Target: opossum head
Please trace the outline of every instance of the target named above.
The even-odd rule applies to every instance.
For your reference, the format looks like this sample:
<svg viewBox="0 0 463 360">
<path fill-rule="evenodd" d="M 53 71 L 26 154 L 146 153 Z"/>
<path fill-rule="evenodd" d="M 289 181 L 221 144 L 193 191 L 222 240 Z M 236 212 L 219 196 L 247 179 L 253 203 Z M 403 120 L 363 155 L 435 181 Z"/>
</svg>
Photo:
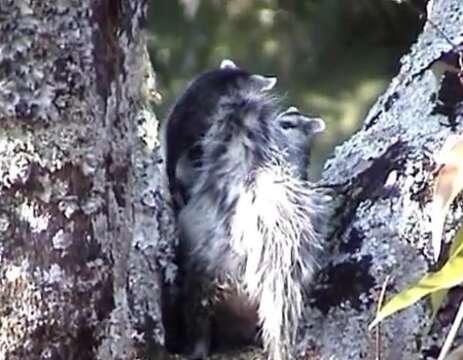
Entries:
<svg viewBox="0 0 463 360">
<path fill-rule="evenodd" d="M 325 128 L 325 123 L 320 117 L 311 117 L 303 114 L 295 107 L 290 107 L 278 116 L 277 120 L 283 133 L 288 141 L 289 145 L 308 151 L 310 147 L 313 136 L 318 133 L 322 132 Z"/>
<path fill-rule="evenodd" d="M 165 154 L 169 186 L 173 197 L 185 197 L 185 194 L 177 194 L 182 191 L 176 183 L 177 179 L 180 184 L 185 183 L 185 176 L 189 176 L 191 172 L 182 172 L 182 179 L 178 179 L 176 175 L 178 169 L 179 161 L 182 157 L 187 158 L 189 163 L 195 164 L 197 160 L 201 158 L 202 150 L 199 144 L 202 138 L 212 125 L 224 101 L 260 96 L 270 91 L 276 85 L 276 78 L 250 73 L 238 67 L 230 60 L 223 60 L 219 67 L 205 72 L 196 77 L 188 86 L 171 110 L 162 133 L 163 139 L 162 143 Z M 188 164 L 189 168 L 194 169 L 193 165 Z"/>
</svg>

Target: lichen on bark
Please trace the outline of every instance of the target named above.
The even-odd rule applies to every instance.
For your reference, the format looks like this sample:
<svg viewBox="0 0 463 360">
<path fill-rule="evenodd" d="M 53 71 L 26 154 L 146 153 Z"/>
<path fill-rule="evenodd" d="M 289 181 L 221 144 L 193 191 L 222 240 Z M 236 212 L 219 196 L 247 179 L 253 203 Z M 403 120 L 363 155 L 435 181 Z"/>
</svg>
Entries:
<svg viewBox="0 0 463 360">
<path fill-rule="evenodd" d="M 54 2 L 15 0 L 0 3 L 0 135 L 0 299 L 0 357 L 11 359 L 28 359 L 43 358 L 130 359 L 145 353 L 144 342 L 162 343 L 162 328 L 158 314 L 157 269 L 136 267 L 135 245 L 147 243 L 156 248 L 160 226 L 153 226 L 133 240 L 139 226 L 141 173 L 134 168 L 151 155 L 143 146 L 143 138 L 148 134 L 138 130 L 148 117 L 152 127 L 156 125 L 154 114 L 142 115 L 148 101 L 142 87 L 147 81 L 148 62 L 143 31 L 147 4 L 142 0 L 112 1 L 84 1 L 62 0 Z M 131 308 L 141 296 L 141 288 L 148 293 L 144 308 Z M 140 335 L 145 329 L 148 317 L 152 323 L 150 329 Z M 156 264 L 151 250 L 146 261 Z M 159 207 L 151 212 L 161 211 L 165 204 L 159 200 Z"/>
<path fill-rule="evenodd" d="M 143 31 L 147 4 L 141 0 L 60 0 L 53 2 L 33 0 L 4 0 L 0 6 L 0 357 L 11 359 L 61 358 L 109 359 L 162 358 L 164 333 L 160 317 L 160 279 L 172 279 L 176 272 L 172 260 L 176 237 L 171 211 L 165 196 L 162 158 L 157 142 L 157 121 L 150 107 L 153 75 L 147 54 Z M 363 128 L 336 151 L 325 167 L 322 182 L 339 188 L 340 216 L 333 220 L 332 252 L 311 296 L 301 340 L 301 351 L 314 358 L 357 359 L 376 353 L 367 326 L 374 314 L 378 290 L 386 274 L 394 275 L 388 293 L 402 289 L 430 268 L 429 243 L 429 192 L 432 184 L 433 154 L 451 132 L 461 132 L 461 104 L 448 104 L 443 89 L 450 85 L 451 75 L 436 76 L 435 65 L 452 52 L 451 42 L 462 47 L 463 9 L 459 0 L 435 0 L 430 14 L 433 25 L 428 22 L 411 50 L 402 60 L 402 69 L 366 117 Z M 384 322 L 383 359 L 419 358 L 432 353 L 433 341 L 419 333 L 428 320 L 424 302 Z M 446 240 L 450 239 L 462 216 L 462 205 L 457 203 L 449 217 Z M 266 357 L 253 349 L 252 354 L 232 354 L 220 358 Z M 435 331 L 438 346 L 447 324 L 439 321 Z"/>
</svg>

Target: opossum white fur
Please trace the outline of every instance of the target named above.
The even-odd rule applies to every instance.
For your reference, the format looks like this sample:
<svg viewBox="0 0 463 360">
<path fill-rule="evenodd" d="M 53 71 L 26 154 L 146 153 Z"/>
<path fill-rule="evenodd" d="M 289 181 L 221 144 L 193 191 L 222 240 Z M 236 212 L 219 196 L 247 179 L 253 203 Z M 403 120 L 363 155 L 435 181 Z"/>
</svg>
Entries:
<svg viewBox="0 0 463 360">
<path fill-rule="evenodd" d="M 203 152 L 200 166 L 196 171 L 197 179 L 191 190 L 189 201 L 179 214 L 179 227 L 181 235 L 181 252 L 189 274 L 211 284 L 212 288 L 224 283 L 242 289 L 257 306 L 264 347 L 272 360 L 283 360 L 292 358 L 299 318 L 302 312 L 304 287 L 311 282 L 317 267 L 317 261 L 324 247 L 325 227 L 328 218 L 329 206 L 328 199 L 309 182 L 300 176 L 300 166 L 291 162 L 292 156 L 288 156 L 288 139 L 279 125 L 275 100 L 264 93 L 232 91 L 221 98 L 210 122 L 211 126 L 201 140 Z M 196 346 L 200 353 L 191 354 L 194 359 L 204 359 L 206 346 Z"/>
</svg>

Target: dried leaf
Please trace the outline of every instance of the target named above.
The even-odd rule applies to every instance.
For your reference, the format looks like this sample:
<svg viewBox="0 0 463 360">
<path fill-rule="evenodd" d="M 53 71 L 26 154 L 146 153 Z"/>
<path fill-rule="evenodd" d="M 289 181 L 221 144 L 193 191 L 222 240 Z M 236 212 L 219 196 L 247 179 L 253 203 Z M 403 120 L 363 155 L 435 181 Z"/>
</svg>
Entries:
<svg viewBox="0 0 463 360">
<path fill-rule="evenodd" d="M 446 216 L 449 208 L 453 200 L 460 192 L 463 188 L 463 136 L 452 136 L 447 139 L 436 160 L 443 167 L 439 170 L 434 189 L 432 205 L 432 244 L 435 261 L 437 260 L 441 251 L 441 239 Z"/>
</svg>

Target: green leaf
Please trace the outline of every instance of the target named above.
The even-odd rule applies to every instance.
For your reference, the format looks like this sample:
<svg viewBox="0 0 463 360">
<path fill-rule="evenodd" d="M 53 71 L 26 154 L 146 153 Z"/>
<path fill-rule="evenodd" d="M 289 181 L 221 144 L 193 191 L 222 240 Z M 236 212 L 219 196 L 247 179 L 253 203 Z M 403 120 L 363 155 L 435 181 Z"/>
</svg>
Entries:
<svg viewBox="0 0 463 360">
<path fill-rule="evenodd" d="M 415 285 L 410 288 L 403 291 L 396 295 L 387 303 L 381 309 L 374 320 L 369 326 L 370 330 L 385 318 L 400 310 L 410 306 L 423 297 L 439 290 L 451 288 L 463 282 L 463 249 L 459 252 L 454 254 L 438 272 L 427 274 Z"/>
</svg>

